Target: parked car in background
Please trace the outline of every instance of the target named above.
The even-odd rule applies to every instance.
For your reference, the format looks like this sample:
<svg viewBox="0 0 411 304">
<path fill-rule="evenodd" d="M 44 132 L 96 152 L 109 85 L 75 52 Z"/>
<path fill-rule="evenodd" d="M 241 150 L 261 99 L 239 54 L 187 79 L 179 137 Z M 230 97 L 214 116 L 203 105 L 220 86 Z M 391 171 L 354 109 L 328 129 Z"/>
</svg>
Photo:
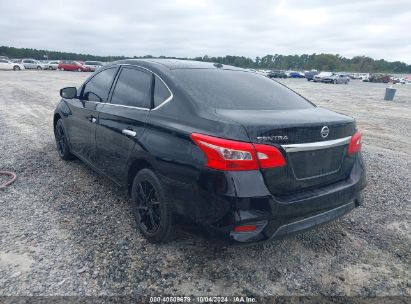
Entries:
<svg viewBox="0 0 411 304">
<path fill-rule="evenodd" d="M 105 65 L 103 64 L 105 63 L 98 61 L 85 61 L 84 64 L 84 66 L 88 68 L 92 71 L 94 72 L 95 71 L 99 68 Z"/>
<path fill-rule="evenodd" d="M 371 74 L 367 80 L 363 79 L 364 82 L 383 83 L 389 83 L 391 78 L 390 75 L 382 74 Z"/>
<path fill-rule="evenodd" d="M 264 76 L 268 76 L 268 75 L 270 71 L 261 69 L 256 71 L 258 72 L 256 73 L 260 73 L 259 74 Z"/>
<path fill-rule="evenodd" d="M 90 68 L 86 67 L 79 62 L 77 61 L 67 60 L 63 60 L 59 62 L 58 68 L 59 70 L 66 71 L 70 71 L 87 72 L 91 71 Z"/>
<path fill-rule="evenodd" d="M 314 77 L 314 76 L 319 74 L 319 72 L 315 70 L 311 70 L 313 71 L 309 71 L 305 73 L 305 77 L 307 80 L 308 81 L 313 81 Z"/>
<path fill-rule="evenodd" d="M 369 79 L 370 75 L 362 75 L 360 78 L 362 82 L 369 82 Z"/>
<path fill-rule="evenodd" d="M 396 77 L 391 77 L 390 81 L 394 84 L 398 84 L 397 83 L 401 84 L 405 84 L 405 80 L 404 78 Z"/>
<path fill-rule="evenodd" d="M 331 72 L 320 72 L 320 73 L 314 76 L 313 79 L 314 82 L 322 82 L 323 79 L 329 77 L 330 77 L 334 74 Z"/>
<path fill-rule="evenodd" d="M 57 70 L 59 65 L 60 61 L 49 61 L 47 65 L 49 70 Z"/>
<path fill-rule="evenodd" d="M 34 59 L 28 58 L 26 58 L 21 60 L 21 64 L 27 69 L 36 69 L 38 70 L 47 69 L 47 65 L 46 65 L 43 63 Z"/>
<path fill-rule="evenodd" d="M 361 135 L 353 118 L 319 107 L 281 84 L 244 69 L 210 63 L 184 60 L 150 59 L 141 60 L 131 59 L 108 64 L 89 77 L 79 88 L 67 87 L 60 90 L 61 99 L 54 112 L 53 125 L 58 154 L 64 161 L 76 156 L 95 170 L 123 187 L 131 197 L 130 204 L 138 228 L 144 237 L 155 243 L 168 241 L 173 235 L 176 216 L 187 218 L 222 234 L 229 239 L 239 242 L 255 242 L 273 239 L 314 227 L 340 217 L 362 204 L 365 184 L 365 168 L 361 154 Z"/>
<path fill-rule="evenodd" d="M 267 75 L 268 78 L 287 78 L 287 76 L 285 72 L 276 70 L 272 70 L 274 71 L 270 71 Z"/>
<path fill-rule="evenodd" d="M 306 77 L 302 74 L 303 73 L 293 71 L 289 72 L 289 73 L 288 77 L 293 78 L 302 78 Z"/>
<path fill-rule="evenodd" d="M 13 70 L 17 71 L 19 70 L 23 70 L 25 69 L 24 65 L 23 65 L 19 63 L 15 63 L 9 60 L 5 59 L 0 59 L 0 69 L 3 70 Z"/>
<path fill-rule="evenodd" d="M 335 73 L 331 73 L 333 74 L 330 76 L 326 76 L 321 79 L 321 82 L 325 83 L 342 84 L 349 84 L 347 83 L 351 80 L 350 79 L 346 74 Z"/>
</svg>

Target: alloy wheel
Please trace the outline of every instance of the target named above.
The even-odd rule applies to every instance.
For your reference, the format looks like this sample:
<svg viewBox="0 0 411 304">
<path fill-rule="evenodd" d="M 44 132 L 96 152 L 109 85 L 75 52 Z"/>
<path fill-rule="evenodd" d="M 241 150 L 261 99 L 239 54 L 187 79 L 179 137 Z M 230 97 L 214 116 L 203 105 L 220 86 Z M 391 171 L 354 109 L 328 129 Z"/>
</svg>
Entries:
<svg viewBox="0 0 411 304">
<path fill-rule="evenodd" d="M 60 155 L 64 155 L 65 149 L 65 136 L 63 127 L 60 125 L 58 125 L 56 131 L 56 140 L 58 151 Z"/>
<path fill-rule="evenodd" d="M 140 219 L 140 227 L 146 232 L 150 234 L 155 233 L 159 229 L 161 221 L 161 213 L 160 202 L 156 191 L 153 185 L 147 180 L 142 180 L 138 185 L 136 189 L 137 199 L 137 204 L 136 208 Z"/>
</svg>

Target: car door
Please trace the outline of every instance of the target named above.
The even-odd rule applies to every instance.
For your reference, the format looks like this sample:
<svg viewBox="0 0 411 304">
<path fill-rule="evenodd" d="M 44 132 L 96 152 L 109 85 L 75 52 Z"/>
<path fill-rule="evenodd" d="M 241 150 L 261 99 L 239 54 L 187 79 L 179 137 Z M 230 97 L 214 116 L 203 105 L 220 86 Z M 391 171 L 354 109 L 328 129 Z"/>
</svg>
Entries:
<svg viewBox="0 0 411 304">
<path fill-rule="evenodd" d="M 62 67 L 63 69 L 68 71 L 72 70 L 72 63 L 74 62 L 70 61 L 64 61 Z"/>
<path fill-rule="evenodd" d="M 69 70 L 70 61 L 63 61 L 62 66 L 63 69 L 65 70 Z"/>
<path fill-rule="evenodd" d="M 28 63 L 29 68 L 32 69 L 36 69 L 37 67 L 36 62 L 33 60 L 29 60 Z"/>
<path fill-rule="evenodd" d="M 100 113 L 96 133 L 96 151 L 98 167 L 118 183 L 123 184 L 127 175 L 126 169 L 129 156 L 135 145 L 139 144 L 139 139 L 142 135 L 144 131 L 150 108 L 152 95 L 151 90 L 153 81 L 153 77 L 152 73 L 141 68 L 127 66 L 123 66 L 118 75 L 110 98 L 110 102 L 105 104 Z"/>
<path fill-rule="evenodd" d="M 64 61 L 62 67 L 64 70 L 69 70 L 69 67 L 70 61 Z"/>
<path fill-rule="evenodd" d="M 30 69 L 31 68 L 30 65 L 30 60 L 22 60 L 22 63 L 26 69 Z"/>
<path fill-rule="evenodd" d="M 71 114 L 68 118 L 67 122 L 67 126 L 71 148 L 73 152 L 85 160 L 92 164 L 95 164 L 95 132 L 98 121 L 98 114 L 101 109 L 108 98 L 111 87 L 118 69 L 117 67 L 111 67 L 100 72 L 94 75 L 81 87 L 78 99 L 74 99 L 68 100 Z"/>
</svg>

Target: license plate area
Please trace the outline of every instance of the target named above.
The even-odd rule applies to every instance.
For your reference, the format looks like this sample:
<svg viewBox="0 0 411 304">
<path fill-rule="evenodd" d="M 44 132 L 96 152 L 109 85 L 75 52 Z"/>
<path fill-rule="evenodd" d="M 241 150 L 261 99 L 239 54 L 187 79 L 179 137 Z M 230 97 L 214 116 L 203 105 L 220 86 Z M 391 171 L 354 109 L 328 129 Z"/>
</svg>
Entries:
<svg viewBox="0 0 411 304">
<path fill-rule="evenodd" d="M 339 171 L 345 155 L 346 146 L 338 146 L 336 147 L 326 148 L 307 151 L 303 151 L 288 153 L 288 158 L 290 162 L 292 170 L 297 180 L 311 179 L 314 178 L 335 173 Z"/>
</svg>

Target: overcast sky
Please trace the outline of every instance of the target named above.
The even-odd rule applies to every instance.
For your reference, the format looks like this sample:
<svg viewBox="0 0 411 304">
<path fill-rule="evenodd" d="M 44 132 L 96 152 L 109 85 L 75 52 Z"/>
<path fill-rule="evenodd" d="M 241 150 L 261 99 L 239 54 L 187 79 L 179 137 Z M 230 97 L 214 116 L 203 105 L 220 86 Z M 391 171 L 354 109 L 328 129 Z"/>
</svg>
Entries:
<svg viewBox="0 0 411 304">
<path fill-rule="evenodd" d="M 242 55 L 253 58 L 270 54 L 337 53 L 344 56 L 366 55 L 377 59 L 400 60 L 411 64 L 411 0 L 339 0 L 335 1 L 325 0 L 302 1 L 212 0 L 139 1 L 135 0 L 100 1 L 54 0 L 35 1 L 21 0 L 10 1 L 0 0 L 0 45 L 106 55 L 138 56 L 143 55 L 189 57 L 207 55 L 213 56 Z"/>
</svg>

